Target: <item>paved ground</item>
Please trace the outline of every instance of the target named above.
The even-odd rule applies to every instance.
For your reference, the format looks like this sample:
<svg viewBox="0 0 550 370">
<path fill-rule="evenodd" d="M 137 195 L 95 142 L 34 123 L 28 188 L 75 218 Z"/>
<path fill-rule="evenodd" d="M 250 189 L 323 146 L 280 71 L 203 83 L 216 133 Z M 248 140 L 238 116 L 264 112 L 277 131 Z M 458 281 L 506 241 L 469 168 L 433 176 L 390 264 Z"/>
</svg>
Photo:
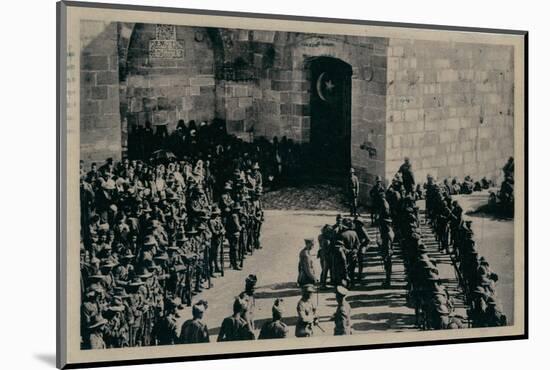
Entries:
<svg viewBox="0 0 550 370">
<path fill-rule="evenodd" d="M 231 313 L 231 306 L 234 297 L 243 290 L 245 277 L 250 273 L 258 274 L 256 323 L 258 328 L 271 317 L 271 307 L 275 298 L 282 296 L 285 300 L 285 322 L 289 325 L 292 335 L 297 318 L 296 305 L 300 297 L 300 292 L 296 284 L 298 255 L 303 245 L 303 238 L 309 236 L 316 237 L 324 223 L 333 223 L 337 212 L 333 211 L 287 211 L 271 210 L 266 212 L 266 221 L 262 239 L 264 248 L 246 259 L 244 271 L 228 271 L 225 277 L 216 279 L 214 288 L 207 290 L 201 295 L 211 303 L 206 319 L 211 334 L 217 335 L 222 318 Z M 348 299 L 353 310 L 352 321 L 354 333 L 363 333 L 390 329 L 394 331 L 414 330 L 414 311 L 405 305 L 405 285 L 403 267 L 400 258 L 396 259 L 394 270 L 394 286 L 388 289 L 381 289 L 384 274 L 381 262 L 376 250 L 372 249 L 367 256 L 364 284 L 353 290 Z M 336 306 L 333 292 L 319 292 L 319 313 L 321 317 L 321 325 L 326 332 L 315 329 L 315 335 L 332 335 L 333 323 L 328 321 Z M 371 229 L 372 239 L 375 240 L 374 229 Z M 317 272 L 321 268 L 317 265 Z"/>
<path fill-rule="evenodd" d="M 244 280 L 249 273 L 258 275 L 257 306 L 255 317 L 258 331 L 262 324 L 271 317 L 271 307 L 275 298 L 284 297 L 284 320 L 290 327 L 291 336 L 297 319 L 296 305 L 301 295 L 296 283 L 298 255 L 305 237 L 316 238 L 322 226 L 327 223 L 333 224 L 336 214 L 346 209 L 340 198 L 332 197 L 337 188 L 320 186 L 313 189 L 282 189 L 275 194 L 267 193 L 268 205 L 275 208 L 288 207 L 292 210 L 266 209 L 266 220 L 262 234 L 262 249 L 247 257 L 243 271 L 226 270 L 225 277 L 213 279 L 214 287 L 203 292 L 200 297 L 209 300 L 209 308 L 206 314 L 206 321 L 214 341 L 223 318 L 231 314 L 233 298 L 244 289 Z M 395 332 L 417 330 L 414 326 L 414 310 L 406 306 L 404 269 L 398 248 L 394 262 L 392 288 L 381 288 L 384 277 L 382 264 L 375 244 L 376 232 L 374 228 L 368 228 L 373 242 L 368 251 L 363 276 L 363 284 L 355 288 L 348 297 L 352 310 L 352 324 L 355 334 L 365 334 L 375 331 L 391 331 Z M 477 215 L 469 217 L 474 220 L 475 237 L 481 254 L 487 258 L 500 277 L 497 288 L 505 312 L 511 319 L 513 294 L 511 269 L 513 241 L 512 221 L 499 221 Z M 437 260 L 440 274 L 456 302 L 456 315 L 466 316 L 461 293 L 450 258 L 438 250 L 429 226 L 423 225 L 423 237 L 432 257 Z M 329 320 L 336 306 L 333 292 L 326 291 L 318 294 L 321 324 L 325 332 L 315 329 L 315 335 L 332 335 L 334 324 Z M 483 203 L 488 194 L 478 194 L 459 200 L 466 211 Z M 321 208 L 317 210 L 295 210 L 316 208 Z M 185 313 L 190 316 L 190 309 Z M 339 211 L 324 208 L 340 209 Z M 371 221 L 366 217 L 365 222 Z"/>
</svg>

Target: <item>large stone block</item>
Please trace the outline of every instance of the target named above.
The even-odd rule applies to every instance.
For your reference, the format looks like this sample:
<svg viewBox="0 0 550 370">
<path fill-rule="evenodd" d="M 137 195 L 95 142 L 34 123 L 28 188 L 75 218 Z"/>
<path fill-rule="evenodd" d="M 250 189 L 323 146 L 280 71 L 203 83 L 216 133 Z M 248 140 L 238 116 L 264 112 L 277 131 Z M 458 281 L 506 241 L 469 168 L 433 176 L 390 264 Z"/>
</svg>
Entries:
<svg viewBox="0 0 550 370">
<path fill-rule="evenodd" d="M 105 71 L 109 70 L 109 57 L 105 55 L 89 55 L 85 56 L 83 55 L 81 59 L 81 71 Z"/>
<path fill-rule="evenodd" d="M 90 98 L 93 99 L 100 99 L 104 100 L 108 98 L 108 91 L 107 86 L 98 86 L 94 87 L 91 87 L 91 91 Z"/>
</svg>

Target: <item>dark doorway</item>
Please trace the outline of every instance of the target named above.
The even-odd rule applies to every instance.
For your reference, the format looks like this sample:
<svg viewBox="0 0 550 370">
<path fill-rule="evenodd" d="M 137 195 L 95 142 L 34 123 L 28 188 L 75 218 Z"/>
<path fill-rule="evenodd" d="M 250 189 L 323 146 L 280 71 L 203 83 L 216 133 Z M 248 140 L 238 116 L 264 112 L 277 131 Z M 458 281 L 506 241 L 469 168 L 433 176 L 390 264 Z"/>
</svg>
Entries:
<svg viewBox="0 0 550 370">
<path fill-rule="evenodd" d="M 351 163 L 351 81 L 352 69 L 350 65 L 338 59 L 327 57 L 319 57 L 309 61 L 309 67 L 311 79 L 311 95 L 310 99 L 311 117 L 310 135 L 312 167 L 314 173 L 319 180 L 325 179 L 331 182 L 341 179 L 343 175 L 348 173 Z"/>
</svg>

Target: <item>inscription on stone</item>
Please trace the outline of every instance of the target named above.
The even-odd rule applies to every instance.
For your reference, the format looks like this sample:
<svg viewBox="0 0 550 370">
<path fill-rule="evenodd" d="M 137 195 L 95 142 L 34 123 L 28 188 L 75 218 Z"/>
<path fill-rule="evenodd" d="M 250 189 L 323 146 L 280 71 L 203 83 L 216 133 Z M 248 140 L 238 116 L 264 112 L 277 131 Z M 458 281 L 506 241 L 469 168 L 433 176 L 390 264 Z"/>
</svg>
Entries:
<svg viewBox="0 0 550 370">
<path fill-rule="evenodd" d="M 301 46 L 306 47 L 332 47 L 336 45 L 334 43 L 327 40 L 321 39 L 306 39 L 308 40 L 304 40 L 301 44 Z"/>
<path fill-rule="evenodd" d="M 149 41 L 149 54 L 150 58 L 162 59 L 177 58 L 183 58 L 184 50 L 183 42 L 176 40 L 176 28 L 172 25 L 156 25 L 155 39 Z"/>
</svg>

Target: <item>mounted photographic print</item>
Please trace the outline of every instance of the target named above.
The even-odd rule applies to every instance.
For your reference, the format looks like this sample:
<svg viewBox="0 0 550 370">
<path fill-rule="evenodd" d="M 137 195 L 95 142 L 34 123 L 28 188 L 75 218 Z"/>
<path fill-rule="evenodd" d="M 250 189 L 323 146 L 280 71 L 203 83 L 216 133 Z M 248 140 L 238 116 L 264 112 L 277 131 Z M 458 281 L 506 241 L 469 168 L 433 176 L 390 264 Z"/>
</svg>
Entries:
<svg viewBox="0 0 550 370">
<path fill-rule="evenodd" d="M 58 4 L 58 367 L 65 368 L 287 354 L 527 338 L 527 212 L 526 32 L 103 4 L 62 2 Z"/>
</svg>

